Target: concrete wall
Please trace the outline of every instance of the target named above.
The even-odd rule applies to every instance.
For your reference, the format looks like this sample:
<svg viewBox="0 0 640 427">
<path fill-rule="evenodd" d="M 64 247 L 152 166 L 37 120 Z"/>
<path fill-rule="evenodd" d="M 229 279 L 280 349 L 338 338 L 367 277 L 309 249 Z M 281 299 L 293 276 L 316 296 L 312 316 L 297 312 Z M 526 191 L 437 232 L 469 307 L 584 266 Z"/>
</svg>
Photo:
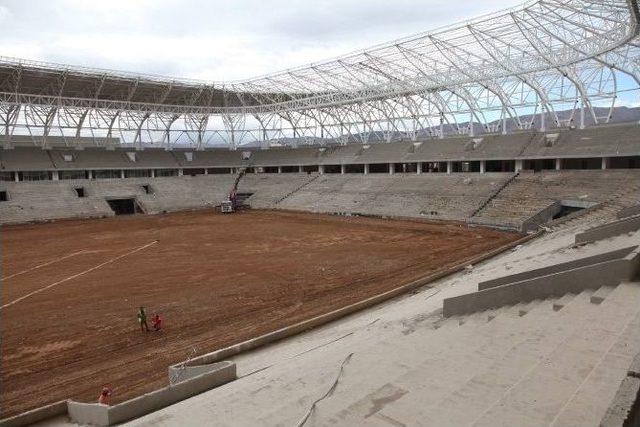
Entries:
<svg viewBox="0 0 640 427">
<path fill-rule="evenodd" d="M 108 406 L 97 404 L 91 404 L 68 401 L 68 408 L 69 416 L 74 423 L 107 426 L 116 424 L 142 416 L 198 394 L 236 379 L 236 371 L 235 364 L 230 362 L 209 366 L 209 372 L 198 375 L 113 406 Z"/>
<path fill-rule="evenodd" d="M 600 424 L 601 427 L 640 427 L 640 353 L 635 358 L 626 376 L 623 380 L 616 394 Z"/>
<path fill-rule="evenodd" d="M 521 281 L 527 280 L 577 268 L 622 258 L 628 255 L 639 246 L 629 247 L 600 254 L 571 261 L 540 268 L 481 282 L 478 285 L 478 290 L 483 290 Z"/>
<path fill-rule="evenodd" d="M 617 214 L 617 218 L 620 219 L 626 218 L 631 216 L 640 215 L 640 204 L 632 206 L 631 206 L 621 209 Z"/>
<path fill-rule="evenodd" d="M 640 215 L 638 216 L 630 217 L 589 229 L 575 236 L 575 243 L 577 244 L 597 241 L 600 240 L 627 233 L 637 231 L 640 227 Z"/>
<path fill-rule="evenodd" d="M 55 403 L 32 410 L 0 421 L 0 427 L 17 427 L 30 425 L 54 417 L 67 414 L 67 401 L 60 401 Z"/>
<path fill-rule="evenodd" d="M 443 315 L 446 317 L 471 313 L 554 296 L 560 296 L 570 293 L 578 293 L 586 289 L 596 289 L 602 286 L 614 286 L 625 280 L 636 278 L 640 264 L 640 250 L 636 247 L 633 252 L 622 258 L 577 268 L 483 290 L 473 293 L 445 299 L 443 303 Z"/>
<path fill-rule="evenodd" d="M 560 203 L 556 201 L 550 204 L 546 207 L 525 221 L 523 222 L 521 230 L 523 232 L 536 231 L 539 225 L 547 223 L 552 220 L 555 215 L 560 212 L 562 208 Z"/>
</svg>

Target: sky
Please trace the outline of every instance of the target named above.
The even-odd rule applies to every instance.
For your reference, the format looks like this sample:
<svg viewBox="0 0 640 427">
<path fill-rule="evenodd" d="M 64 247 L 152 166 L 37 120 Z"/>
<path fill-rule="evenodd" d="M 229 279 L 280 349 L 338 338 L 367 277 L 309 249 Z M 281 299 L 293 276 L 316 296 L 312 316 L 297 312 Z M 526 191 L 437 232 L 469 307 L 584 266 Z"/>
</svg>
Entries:
<svg viewBox="0 0 640 427">
<path fill-rule="evenodd" d="M 329 58 L 380 43 L 454 23 L 522 3 L 515 0 L 209 0 L 0 0 L 0 55 L 35 60 L 213 81 L 229 81 L 252 77 Z"/>
</svg>

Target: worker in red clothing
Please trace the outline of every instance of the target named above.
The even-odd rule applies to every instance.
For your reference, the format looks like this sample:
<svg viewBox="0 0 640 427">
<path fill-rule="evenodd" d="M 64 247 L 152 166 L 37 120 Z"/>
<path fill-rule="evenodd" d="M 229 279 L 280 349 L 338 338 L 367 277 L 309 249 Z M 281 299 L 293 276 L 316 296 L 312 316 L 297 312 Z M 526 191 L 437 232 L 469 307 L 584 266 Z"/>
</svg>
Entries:
<svg viewBox="0 0 640 427">
<path fill-rule="evenodd" d="M 161 317 L 158 313 L 154 313 L 152 317 L 152 326 L 155 331 L 157 331 L 161 330 L 163 321 Z"/>
<path fill-rule="evenodd" d="M 99 396 L 98 400 L 98 404 L 109 405 L 111 395 L 113 393 L 111 388 L 106 386 L 104 386 Z"/>
</svg>

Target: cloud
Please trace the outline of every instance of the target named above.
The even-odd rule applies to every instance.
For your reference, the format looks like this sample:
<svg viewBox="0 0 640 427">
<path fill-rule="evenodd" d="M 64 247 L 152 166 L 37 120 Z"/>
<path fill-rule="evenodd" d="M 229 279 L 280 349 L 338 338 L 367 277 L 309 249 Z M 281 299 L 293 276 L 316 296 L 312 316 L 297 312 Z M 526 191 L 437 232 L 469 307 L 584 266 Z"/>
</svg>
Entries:
<svg viewBox="0 0 640 427">
<path fill-rule="evenodd" d="M 101 2 L 78 0 L 0 0 L 0 56 L 12 56 L 56 62 L 209 80 L 237 80 L 322 60 L 376 44 L 430 29 L 517 4 L 516 0 L 493 0 L 454 2 L 447 0 L 294 0 L 208 0 L 113 0 Z"/>
</svg>

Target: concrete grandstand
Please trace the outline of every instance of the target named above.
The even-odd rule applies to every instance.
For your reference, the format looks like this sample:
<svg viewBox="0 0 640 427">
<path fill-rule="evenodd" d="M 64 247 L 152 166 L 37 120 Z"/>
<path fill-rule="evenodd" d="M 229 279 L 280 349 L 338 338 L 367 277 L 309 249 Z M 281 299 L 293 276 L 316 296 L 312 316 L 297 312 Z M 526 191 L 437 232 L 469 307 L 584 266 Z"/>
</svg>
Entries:
<svg viewBox="0 0 640 427">
<path fill-rule="evenodd" d="M 223 246 L 202 232 L 188 232 L 189 221 L 228 232 L 223 238 L 241 240 L 231 222 L 236 218 L 273 230 L 291 252 L 281 253 L 257 234 L 246 247 L 223 250 L 240 258 L 246 253 L 278 253 L 280 258 L 309 262 L 308 248 L 287 233 L 301 224 L 328 221 L 340 231 L 330 235 L 304 228 L 316 246 L 345 261 L 358 246 L 331 247 L 343 234 L 367 247 L 371 268 L 381 268 L 376 279 L 354 276 L 349 283 L 338 283 L 337 265 L 320 260 L 298 279 L 252 261 L 233 273 L 220 297 L 257 305 L 255 323 L 213 346 L 166 357 L 168 376 L 109 407 L 85 399 L 86 390 L 26 403 L 17 388 L 33 356 L 12 336 L 17 356 L 1 356 L 11 363 L 25 359 L 24 373 L 2 372 L 16 388 L 1 398 L 16 406 L 2 409 L 0 426 L 131 425 L 416 425 L 629 426 L 640 421 L 640 121 L 615 121 L 622 93 L 640 95 L 640 11 L 637 0 L 535 0 L 518 7 L 315 64 L 240 82 L 201 82 L 0 57 L 0 225 L 13 234 L 9 242 L 19 248 L 21 233 L 50 246 L 58 224 L 72 235 L 87 225 L 81 220 L 130 215 L 158 220 L 152 225 L 91 220 L 94 246 L 60 257 L 100 256 L 99 239 L 113 239 L 121 225 L 132 237 L 154 240 L 38 289 L 24 278 L 24 296 L 12 288 L 0 310 L 16 326 L 12 312 L 24 300 L 153 246 L 165 254 Z M 287 284 L 282 299 L 300 294 L 271 325 L 262 297 L 233 295 L 244 276 Z M 312 291 L 305 295 L 305 276 L 339 287 L 371 286 L 347 304 L 331 294 L 323 311 L 295 312 L 313 305 Z M 3 283 L 56 262 L 37 252 L 30 267 L 14 253 Z M 238 180 L 237 192 L 257 215 L 241 212 L 227 218 L 214 212 Z M 435 238 L 410 250 L 426 257 L 399 264 L 408 241 L 428 236 Z M 176 281 L 181 276 L 169 267 L 140 258 L 140 265 Z M 172 300 L 166 307 L 189 311 L 197 298 L 190 294 L 187 305 Z M 218 260 L 180 263 L 182 270 L 196 270 Z M 360 236 L 355 230 L 383 229 L 390 234 Z M 427 260 L 436 267 L 402 275 Z M 286 221 L 272 227 L 261 213 Z M 461 238 L 440 248 L 436 239 Z M 35 309 L 49 309 L 44 299 L 33 302 Z M 194 276 L 204 282 L 213 270 Z M 204 211 L 219 223 L 199 218 Z M 374 242 L 392 252 L 374 251 Z M 122 304 L 120 296 L 110 296 L 112 304 Z M 389 287 L 375 289 L 375 279 Z"/>
</svg>

